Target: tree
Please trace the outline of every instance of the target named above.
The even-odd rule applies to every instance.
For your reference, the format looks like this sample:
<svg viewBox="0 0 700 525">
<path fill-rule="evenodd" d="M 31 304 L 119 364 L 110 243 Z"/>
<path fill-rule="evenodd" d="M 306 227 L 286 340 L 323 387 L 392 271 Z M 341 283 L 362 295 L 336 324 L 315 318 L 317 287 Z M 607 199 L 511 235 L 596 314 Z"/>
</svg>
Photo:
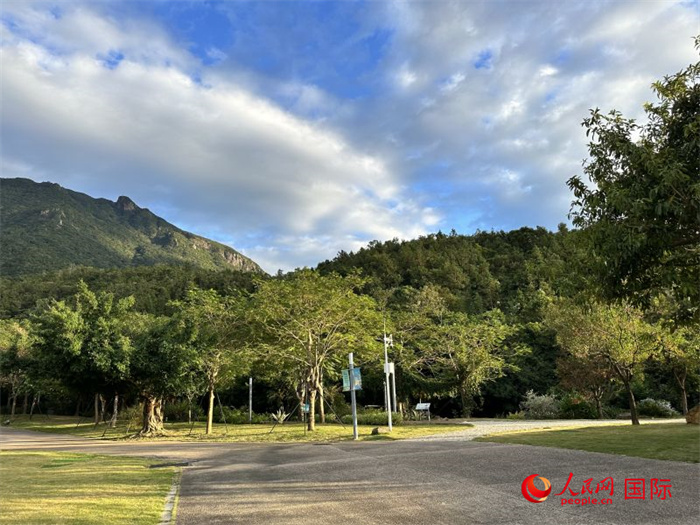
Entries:
<svg viewBox="0 0 700 525">
<path fill-rule="evenodd" d="M 557 374 L 560 380 L 560 386 L 576 391 L 593 400 L 598 418 L 604 419 L 603 405 L 614 392 L 614 374 L 607 363 L 596 357 L 588 356 L 578 357 L 570 355 L 557 361 Z"/>
<path fill-rule="evenodd" d="M 614 111 L 605 115 L 595 108 L 583 123 L 588 137 L 590 158 L 584 166 L 584 172 L 593 184 L 591 188 L 577 175 L 567 182 L 575 196 L 570 215 L 575 225 L 586 229 L 595 254 L 595 268 L 600 280 L 600 292 L 607 298 L 625 298 L 634 304 L 646 307 L 660 291 L 670 290 L 681 305 L 685 305 L 687 317 L 700 317 L 700 164 L 700 61 L 652 85 L 660 102 L 644 106 L 649 121 L 642 126 Z M 700 37 L 696 37 L 695 44 L 700 51 Z"/>
<path fill-rule="evenodd" d="M 633 378 L 641 376 L 644 363 L 655 355 L 657 347 L 652 326 L 645 322 L 641 312 L 629 304 L 615 305 L 603 305 L 594 303 L 587 309 L 568 302 L 562 302 L 549 308 L 548 321 L 557 332 L 557 339 L 563 348 L 576 358 L 583 360 L 595 360 L 606 364 L 615 375 L 623 384 L 628 395 L 630 413 L 632 424 L 639 425 L 635 398 L 632 388 Z M 587 369 L 581 369 L 580 374 L 587 374 Z"/>
<path fill-rule="evenodd" d="M 322 387 L 322 375 L 325 365 L 332 362 L 335 367 L 340 367 L 342 359 L 348 352 L 379 351 L 379 346 L 374 337 L 381 323 L 372 298 L 355 293 L 367 282 L 354 274 L 344 278 L 334 274 L 322 276 L 312 270 L 300 270 L 284 278 L 262 282 L 254 296 L 250 313 L 258 331 L 259 345 L 266 355 L 273 356 L 288 374 L 299 373 L 302 380 L 301 386 L 308 392 L 309 412 L 308 430 L 312 431 L 316 428 L 314 419 L 316 398 Z"/>
<path fill-rule="evenodd" d="M 152 316 L 147 314 L 133 314 L 131 318 L 131 330 L 134 335 L 135 347 L 131 370 L 131 379 L 137 388 L 143 400 L 143 423 L 139 434 L 150 436 L 162 434 L 163 426 L 162 402 L 164 397 L 181 393 L 190 389 L 195 378 L 197 355 L 192 347 L 179 341 L 177 335 L 177 329 L 169 318 Z"/>
<path fill-rule="evenodd" d="M 437 354 L 435 369 L 437 375 L 442 382 L 450 385 L 449 389 L 459 394 L 463 417 L 469 417 L 473 408 L 473 397 L 479 395 L 484 384 L 503 376 L 507 369 L 512 368 L 507 359 L 510 350 L 505 339 L 514 332 L 513 328 L 505 324 L 503 316 L 500 311 L 492 311 L 478 317 L 470 317 L 464 314 L 451 314 L 445 322 L 435 327 L 434 331 L 432 352 Z"/>
<path fill-rule="evenodd" d="M 217 385 L 240 374 L 248 364 L 245 342 L 245 317 L 246 299 L 240 296 L 221 297 L 217 292 L 191 289 L 184 300 L 172 303 L 175 310 L 173 318 L 178 340 L 191 348 L 198 368 L 204 376 L 208 394 L 208 406 L 206 430 L 207 435 L 212 432 L 215 391 Z"/>
<path fill-rule="evenodd" d="M 17 397 L 20 393 L 27 395 L 30 371 L 32 365 L 31 350 L 33 342 L 33 336 L 30 323 L 25 320 L 20 321 L 14 320 L 0 320 L 0 384 L 7 385 L 10 389 L 10 399 L 11 403 L 10 418 L 14 418 L 16 409 Z"/>
<path fill-rule="evenodd" d="M 682 413 L 687 415 L 688 409 L 688 397 L 686 383 L 689 375 L 700 371 L 700 335 L 695 327 L 681 326 L 672 331 L 666 326 L 659 323 L 655 327 L 655 333 L 661 356 L 666 366 L 671 372 L 679 387 Z"/>
<path fill-rule="evenodd" d="M 36 345 L 40 359 L 47 375 L 59 378 L 66 386 L 79 392 L 95 392 L 95 423 L 99 422 L 98 398 L 109 389 L 117 397 L 118 390 L 128 378 L 133 347 L 127 334 L 125 321 L 133 303 L 133 297 L 128 297 L 115 301 L 114 295 L 107 293 L 94 294 L 82 280 L 78 291 L 69 302 L 55 300 L 35 316 L 38 339 Z"/>
</svg>

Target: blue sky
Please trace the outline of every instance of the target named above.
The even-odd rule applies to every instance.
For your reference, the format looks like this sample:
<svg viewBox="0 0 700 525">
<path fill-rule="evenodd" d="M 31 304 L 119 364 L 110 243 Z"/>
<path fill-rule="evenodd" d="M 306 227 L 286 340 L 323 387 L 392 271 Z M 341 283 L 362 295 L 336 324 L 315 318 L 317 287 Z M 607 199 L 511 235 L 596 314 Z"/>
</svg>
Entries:
<svg viewBox="0 0 700 525">
<path fill-rule="evenodd" d="M 650 83 L 697 60 L 691 37 L 700 31 L 698 1 L 436 2 L 21 2 L 9 0 L 0 7 L 0 36 L 2 48 L 2 176 L 54 181 L 72 189 L 113 200 L 123 194 L 185 229 L 225 242 L 253 258 L 269 271 L 314 265 L 342 250 L 355 250 L 374 239 L 409 238 L 439 230 L 465 232 L 541 225 L 551 228 L 566 220 L 571 198 L 565 184 L 586 157 L 586 135 L 580 124 L 590 108 L 617 109 L 631 117 L 643 118 L 642 104 L 653 99 Z"/>
</svg>

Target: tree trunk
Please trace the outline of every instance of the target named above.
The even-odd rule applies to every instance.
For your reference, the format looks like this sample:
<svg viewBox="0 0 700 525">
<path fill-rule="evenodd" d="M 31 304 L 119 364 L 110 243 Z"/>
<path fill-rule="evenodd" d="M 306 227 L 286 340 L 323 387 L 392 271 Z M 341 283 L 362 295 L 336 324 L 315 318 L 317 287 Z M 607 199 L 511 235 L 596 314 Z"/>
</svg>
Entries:
<svg viewBox="0 0 700 525">
<path fill-rule="evenodd" d="M 15 415 L 17 398 L 17 394 L 13 384 L 12 391 L 12 402 L 11 409 L 10 418 L 13 419 Z"/>
<path fill-rule="evenodd" d="M 145 398 L 144 402 L 143 417 L 143 425 L 139 435 L 147 435 L 149 436 L 161 434 L 163 430 L 163 422 L 161 406 L 161 399 L 149 396 Z"/>
<path fill-rule="evenodd" d="M 79 417 L 80 416 L 81 402 L 83 400 L 79 396 L 76 404 L 75 417 Z"/>
<path fill-rule="evenodd" d="M 214 385 L 210 384 L 208 389 L 209 399 L 207 418 L 206 427 L 206 434 L 208 435 L 212 433 L 213 421 L 214 404 L 215 396 L 214 389 Z"/>
<path fill-rule="evenodd" d="M 602 405 L 600 396 L 595 396 L 595 400 L 596 408 L 598 419 L 604 419 L 604 415 L 602 409 Z"/>
<path fill-rule="evenodd" d="M 461 413 L 462 417 L 466 418 L 470 417 L 472 408 L 472 401 L 467 388 L 463 386 L 460 386 L 460 395 L 462 408 Z"/>
<path fill-rule="evenodd" d="M 26 415 L 27 414 L 28 402 L 28 393 L 25 393 L 24 395 L 22 411 L 22 415 Z"/>
<path fill-rule="evenodd" d="M 686 380 L 687 372 L 685 371 L 679 374 L 675 369 L 674 371 L 674 376 L 681 390 L 681 407 L 683 415 L 686 415 L 688 411 L 687 393 L 685 384 Z"/>
<path fill-rule="evenodd" d="M 632 390 L 631 385 L 628 381 L 624 383 L 628 393 L 631 421 L 633 425 L 638 425 L 640 424 L 638 416 L 635 398 Z"/>
<path fill-rule="evenodd" d="M 319 388 L 319 405 L 320 423 L 325 424 L 326 421 L 325 414 L 324 400 L 325 400 L 323 385 L 321 384 Z"/>
<path fill-rule="evenodd" d="M 308 420 L 307 431 L 315 431 L 315 409 L 316 389 L 312 388 L 309 392 L 309 405 Z"/>
<path fill-rule="evenodd" d="M 99 422 L 100 420 L 99 403 L 99 399 L 100 395 L 97 393 L 95 393 L 94 398 L 94 422 L 96 426 Z"/>
<path fill-rule="evenodd" d="M 31 407 L 30 409 L 29 420 L 31 420 L 33 416 L 34 409 L 38 403 L 37 394 L 34 394 L 33 397 Z"/>
<path fill-rule="evenodd" d="M 110 427 L 114 428 L 116 426 L 118 415 L 118 408 L 119 396 L 117 392 L 115 392 L 114 400 L 113 405 L 113 413 L 110 422 Z"/>
<path fill-rule="evenodd" d="M 106 401 L 105 397 L 101 394 L 99 395 L 100 403 L 100 420 L 105 423 L 106 413 Z"/>
</svg>

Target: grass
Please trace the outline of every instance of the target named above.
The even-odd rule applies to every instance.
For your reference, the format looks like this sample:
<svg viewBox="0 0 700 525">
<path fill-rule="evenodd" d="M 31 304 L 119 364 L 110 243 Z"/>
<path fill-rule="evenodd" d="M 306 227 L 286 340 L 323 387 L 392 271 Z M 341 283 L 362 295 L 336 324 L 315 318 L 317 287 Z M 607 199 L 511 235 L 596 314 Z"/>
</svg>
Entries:
<svg viewBox="0 0 700 525">
<path fill-rule="evenodd" d="M 581 450 L 655 459 L 699 463 L 700 459 L 700 430 L 699 426 L 682 423 L 669 423 L 667 424 L 657 424 L 592 427 L 573 429 L 538 431 L 531 431 L 485 436 L 477 440 L 500 443 L 519 444 Z"/>
<path fill-rule="evenodd" d="M 212 435 L 206 436 L 204 422 L 196 422 L 190 434 L 190 425 L 186 423 L 165 423 L 165 435 L 154 439 L 161 440 L 182 441 L 231 442 L 330 442 L 352 440 L 352 425 L 317 424 L 315 432 L 304 432 L 304 426 L 300 423 L 287 423 L 277 426 L 271 434 L 271 424 L 252 424 L 232 425 L 214 424 Z M 31 422 L 25 417 L 20 416 L 12 422 L 11 428 L 16 428 L 54 433 L 67 434 L 89 438 L 101 438 L 113 440 L 130 439 L 137 429 L 122 423 L 112 430 L 103 424 L 96 426 L 88 420 L 79 424 L 79 418 L 66 416 L 52 416 L 48 419 L 35 416 Z M 471 426 L 467 424 L 441 425 L 409 425 L 403 426 L 395 425 L 391 434 L 384 433 L 372 437 L 371 432 L 376 425 L 358 425 L 360 440 L 393 440 L 419 437 L 465 430 Z M 387 427 L 378 427 L 385 431 Z"/>
<path fill-rule="evenodd" d="M 41 525 L 57 523 L 75 525 L 158 525 L 175 472 L 173 467 L 154 469 L 147 468 L 152 461 L 144 459 L 113 456 L 50 452 L 3 451 L 0 455 L 0 525 L 21 524 Z"/>
</svg>

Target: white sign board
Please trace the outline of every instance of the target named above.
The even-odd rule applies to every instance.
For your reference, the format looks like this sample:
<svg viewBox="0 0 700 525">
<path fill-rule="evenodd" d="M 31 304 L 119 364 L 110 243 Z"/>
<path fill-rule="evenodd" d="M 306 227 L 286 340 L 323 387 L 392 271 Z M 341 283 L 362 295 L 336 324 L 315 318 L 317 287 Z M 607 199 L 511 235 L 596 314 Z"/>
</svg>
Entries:
<svg viewBox="0 0 700 525">
<path fill-rule="evenodd" d="M 429 411 L 430 409 L 430 403 L 418 403 L 416 406 L 416 410 L 419 411 Z"/>
</svg>

